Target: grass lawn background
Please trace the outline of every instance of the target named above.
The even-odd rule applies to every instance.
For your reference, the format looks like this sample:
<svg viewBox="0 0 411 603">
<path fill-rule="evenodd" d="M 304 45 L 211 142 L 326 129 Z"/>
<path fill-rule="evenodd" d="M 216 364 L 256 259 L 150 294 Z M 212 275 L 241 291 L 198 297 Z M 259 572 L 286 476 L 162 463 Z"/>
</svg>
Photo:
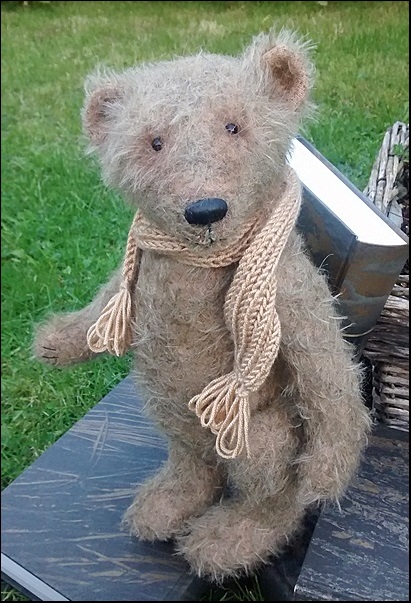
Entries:
<svg viewBox="0 0 411 603">
<path fill-rule="evenodd" d="M 106 358 L 64 371 L 50 369 L 32 361 L 30 349 L 34 324 L 51 312 L 82 308 L 121 260 L 132 214 L 117 194 L 102 186 L 96 161 L 84 156 L 85 145 L 80 122 L 84 77 L 100 63 L 120 70 L 140 61 L 163 59 L 200 50 L 230 54 L 239 53 L 252 36 L 275 25 L 293 28 L 314 41 L 317 76 L 314 98 L 318 106 L 317 119 L 302 132 L 331 161 L 362 190 L 366 184 L 385 129 L 397 120 L 408 121 L 408 2 L 253 2 L 221 2 L 68 2 L 34 3 L 2 2 L 2 334 L 2 489 L 81 417 L 128 372 L 130 358 Z M 2 600 L 17 596 L 11 591 L 3 591 Z"/>
</svg>

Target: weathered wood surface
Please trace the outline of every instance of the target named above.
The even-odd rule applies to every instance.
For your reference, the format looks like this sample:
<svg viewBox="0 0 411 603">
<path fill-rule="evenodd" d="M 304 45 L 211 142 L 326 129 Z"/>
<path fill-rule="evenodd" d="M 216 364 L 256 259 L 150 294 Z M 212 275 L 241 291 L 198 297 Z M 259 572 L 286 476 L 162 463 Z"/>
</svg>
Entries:
<svg viewBox="0 0 411 603">
<path fill-rule="evenodd" d="M 172 543 L 140 543 L 119 529 L 122 515 L 132 500 L 135 487 L 156 470 L 166 457 L 165 443 L 149 420 L 143 416 L 139 398 L 131 378 L 127 378 L 116 387 L 6 489 L 2 494 L 2 572 L 11 559 L 14 566 L 3 577 L 35 600 L 110 601 L 194 601 L 210 589 L 210 584 L 194 577 L 185 562 L 175 555 Z M 272 600 L 290 599 L 318 512 L 314 510 L 307 517 L 306 529 L 298 535 L 279 558 L 261 568 L 260 577 L 263 592 Z"/>
<path fill-rule="evenodd" d="M 195 600 L 208 586 L 194 578 L 184 560 L 174 555 L 172 543 L 139 543 L 119 528 L 122 515 L 132 500 L 135 487 L 157 468 L 166 457 L 164 442 L 141 413 L 141 404 L 136 395 L 133 382 L 129 378 L 123 381 L 7 488 L 2 492 L 2 554 L 72 601 L 166 601 Z"/>
<path fill-rule="evenodd" d="M 336 506 L 323 510 L 317 523 L 295 590 L 295 600 L 328 601 L 409 601 L 409 576 L 408 519 L 409 487 L 408 434 L 388 427 L 378 426 L 370 442 L 358 476 L 341 505 L 341 513 Z"/>
<path fill-rule="evenodd" d="M 172 543 L 140 543 L 120 529 L 122 515 L 132 500 L 135 487 L 157 468 L 167 458 L 164 442 L 141 411 L 141 403 L 129 377 L 115 388 L 2 493 L 2 554 L 26 571 L 26 591 L 41 593 L 40 600 L 105 601 L 195 601 L 209 589 L 209 585 L 190 574 L 187 564 L 175 555 Z M 350 582 L 359 585 L 358 573 L 377 600 L 407 600 L 401 598 L 379 599 L 382 575 L 386 586 L 395 577 L 397 591 L 402 592 L 407 585 L 403 565 L 407 535 L 405 524 L 408 496 L 405 466 L 405 442 L 380 439 L 372 438 L 359 480 L 342 504 L 342 516 L 337 511 L 325 510 L 321 530 L 315 532 L 314 544 L 305 560 L 314 559 L 318 567 L 304 565 L 302 576 L 298 583 L 300 595 L 316 588 L 313 600 L 321 600 L 327 576 L 338 591 Z M 259 572 L 260 582 L 266 600 L 292 600 L 294 588 L 317 517 L 315 511 L 307 519 L 307 529 L 281 556 Z M 335 580 L 336 565 L 349 562 L 341 577 Z M 389 561 L 381 561 L 381 550 L 386 551 Z M 333 590 L 335 600 L 353 600 L 338 597 Z M 352 528 L 343 527 L 352 520 Z M 22 589 L 22 581 L 13 583 Z M 56 598 L 50 589 L 61 595 Z M 326 582 L 325 597 L 329 597 Z M 36 591 L 32 585 L 37 578 Z M 395 431 L 397 437 L 406 436 Z"/>
</svg>

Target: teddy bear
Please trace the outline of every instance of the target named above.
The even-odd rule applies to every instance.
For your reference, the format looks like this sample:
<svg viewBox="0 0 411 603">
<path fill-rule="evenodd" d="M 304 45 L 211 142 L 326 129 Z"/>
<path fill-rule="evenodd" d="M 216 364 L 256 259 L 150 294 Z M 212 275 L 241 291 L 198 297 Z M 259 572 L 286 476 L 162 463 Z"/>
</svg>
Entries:
<svg viewBox="0 0 411 603">
<path fill-rule="evenodd" d="M 85 309 L 51 317 L 36 329 L 33 347 L 38 359 L 61 367 L 93 358 L 102 353 L 122 354 L 131 349 L 135 359 L 133 374 L 144 394 L 145 409 L 168 441 L 168 459 L 158 472 L 139 488 L 125 515 L 124 524 L 136 538 L 149 541 L 174 539 L 175 549 L 198 575 L 215 582 L 253 572 L 272 555 L 278 555 L 299 528 L 308 507 L 341 498 L 355 472 L 370 428 L 370 417 L 362 398 L 362 371 L 351 345 L 343 337 L 339 312 L 325 275 L 313 265 L 295 225 L 301 202 L 301 186 L 287 159 L 291 142 L 309 108 L 314 69 L 308 44 L 291 31 L 272 31 L 257 35 L 238 57 L 204 53 L 135 66 L 120 73 L 105 71 L 88 76 L 82 120 L 92 150 L 98 154 L 105 183 L 118 189 L 137 212 L 129 232 L 123 264 Z"/>
</svg>

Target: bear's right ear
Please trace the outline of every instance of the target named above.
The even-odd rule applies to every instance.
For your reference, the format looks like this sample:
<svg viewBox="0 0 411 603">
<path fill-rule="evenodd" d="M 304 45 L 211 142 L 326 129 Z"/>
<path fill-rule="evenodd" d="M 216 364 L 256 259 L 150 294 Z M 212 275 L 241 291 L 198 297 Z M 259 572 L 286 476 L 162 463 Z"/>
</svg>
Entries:
<svg viewBox="0 0 411 603">
<path fill-rule="evenodd" d="M 113 121 L 115 116 L 118 112 L 122 97 L 122 91 L 121 87 L 116 81 L 110 82 L 107 81 L 98 85 L 94 85 L 92 91 L 88 86 L 88 82 L 86 82 L 86 99 L 83 111 L 83 126 L 91 141 L 95 146 L 99 146 L 106 138 L 110 125 Z"/>
<path fill-rule="evenodd" d="M 312 85 L 314 67 L 309 57 L 309 52 L 313 46 L 309 43 L 299 39 L 295 33 L 282 29 L 278 34 L 272 29 L 268 34 L 261 34 L 255 38 L 243 55 L 244 67 L 258 82 L 259 89 L 273 99 L 282 99 L 293 111 L 299 111 L 308 99 L 309 92 Z"/>
</svg>

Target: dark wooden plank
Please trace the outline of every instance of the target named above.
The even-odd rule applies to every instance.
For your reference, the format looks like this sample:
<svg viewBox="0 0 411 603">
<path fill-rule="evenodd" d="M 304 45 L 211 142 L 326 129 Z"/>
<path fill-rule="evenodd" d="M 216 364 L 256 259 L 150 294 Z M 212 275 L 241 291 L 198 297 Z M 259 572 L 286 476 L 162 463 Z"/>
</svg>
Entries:
<svg viewBox="0 0 411 603">
<path fill-rule="evenodd" d="M 208 584 L 193 577 L 184 561 L 174 555 L 172 543 L 140 543 L 120 530 L 121 517 L 131 501 L 135 487 L 160 466 L 167 456 L 164 441 L 141 412 L 141 402 L 129 377 L 121 383 L 99 403 L 2 493 L 2 569 L 7 579 L 35 598 L 43 600 L 124 600 L 159 601 L 196 600 L 210 588 Z M 337 520 L 349 519 L 350 513 L 362 518 L 362 531 L 367 532 L 369 519 L 375 523 L 374 515 L 362 517 L 360 510 L 362 499 L 368 500 L 369 491 L 376 499 L 373 510 L 377 514 L 379 496 L 384 495 L 388 514 L 385 518 L 390 524 L 403 516 L 396 506 L 405 498 L 395 490 L 385 493 L 384 486 L 400 478 L 398 449 L 403 453 L 402 443 L 373 439 L 360 475 L 361 479 L 343 503 L 343 514 Z M 315 510 L 308 518 L 307 528 L 282 556 L 258 572 L 263 593 L 269 600 L 290 600 L 317 516 Z M 297 591 L 303 600 L 305 595 L 312 599 L 309 588 L 316 589 L 315 600 L 322 598 L 317 593 L 323 589 L 323 597 L 332 600 L 322 582 L 324 576 L 314 567 L 307 573 L 307 562 L 298 583 Z M 310 551 L 306 559 L 319 557 L 320 569 L 326 567 L 323 557 L 331 557 L 326 548 L 320 549 L 326 536 L 318 531 L 320 550 Z M 343 548 L 361 538 L 361 528 L 356 528 L 355 536 L 348 538 L 333 536 L 337 541 L 336 555 Z M 376 469 L 385 478 L 380 485 L 373 485 Z M 328 526 L 335 532 L 336 519 L 329 521 L 327 509 L 324 514 Z M 376 525 L 383 525 L 378 511 Z M 375 577 L 370 576 L 369 581 L 374 589 Z M 377 563 L 374 574 L 381 570 Z"/>
<path fill-rule="evenodd" d="M 16 585 L 24 579 L 24 590 L 43 600 L 104 601 L 165 601 L 194 600 L 209 587 L 191 575 L 185 561 L 174 555 L 172 543 L 140 543 L 119 529 L 122 515 L 132 500 L 135 487 L 158 468 L 166 457 L 165 443 L 141 412 L 141 402 L 136 394 L 133 382 L 129 377 L 121 383 L 2 492 L 2 552 L 4 563 L 1 571 Z M 51 589 L 60 593 L 61 598 L 54 598 Z"/>
<path fill-rule="evenodd" d="M 341 512 L 334 506 L 323 510 L 317 523 L 295 590 L 295 600 L 360 601 L 409 601 L 409 550 L 408 545 L 409 459 L 408 433 L 381 426 L 378 426 L 370 440 L 358 477 L 341 503 Z"/>
</svg>

